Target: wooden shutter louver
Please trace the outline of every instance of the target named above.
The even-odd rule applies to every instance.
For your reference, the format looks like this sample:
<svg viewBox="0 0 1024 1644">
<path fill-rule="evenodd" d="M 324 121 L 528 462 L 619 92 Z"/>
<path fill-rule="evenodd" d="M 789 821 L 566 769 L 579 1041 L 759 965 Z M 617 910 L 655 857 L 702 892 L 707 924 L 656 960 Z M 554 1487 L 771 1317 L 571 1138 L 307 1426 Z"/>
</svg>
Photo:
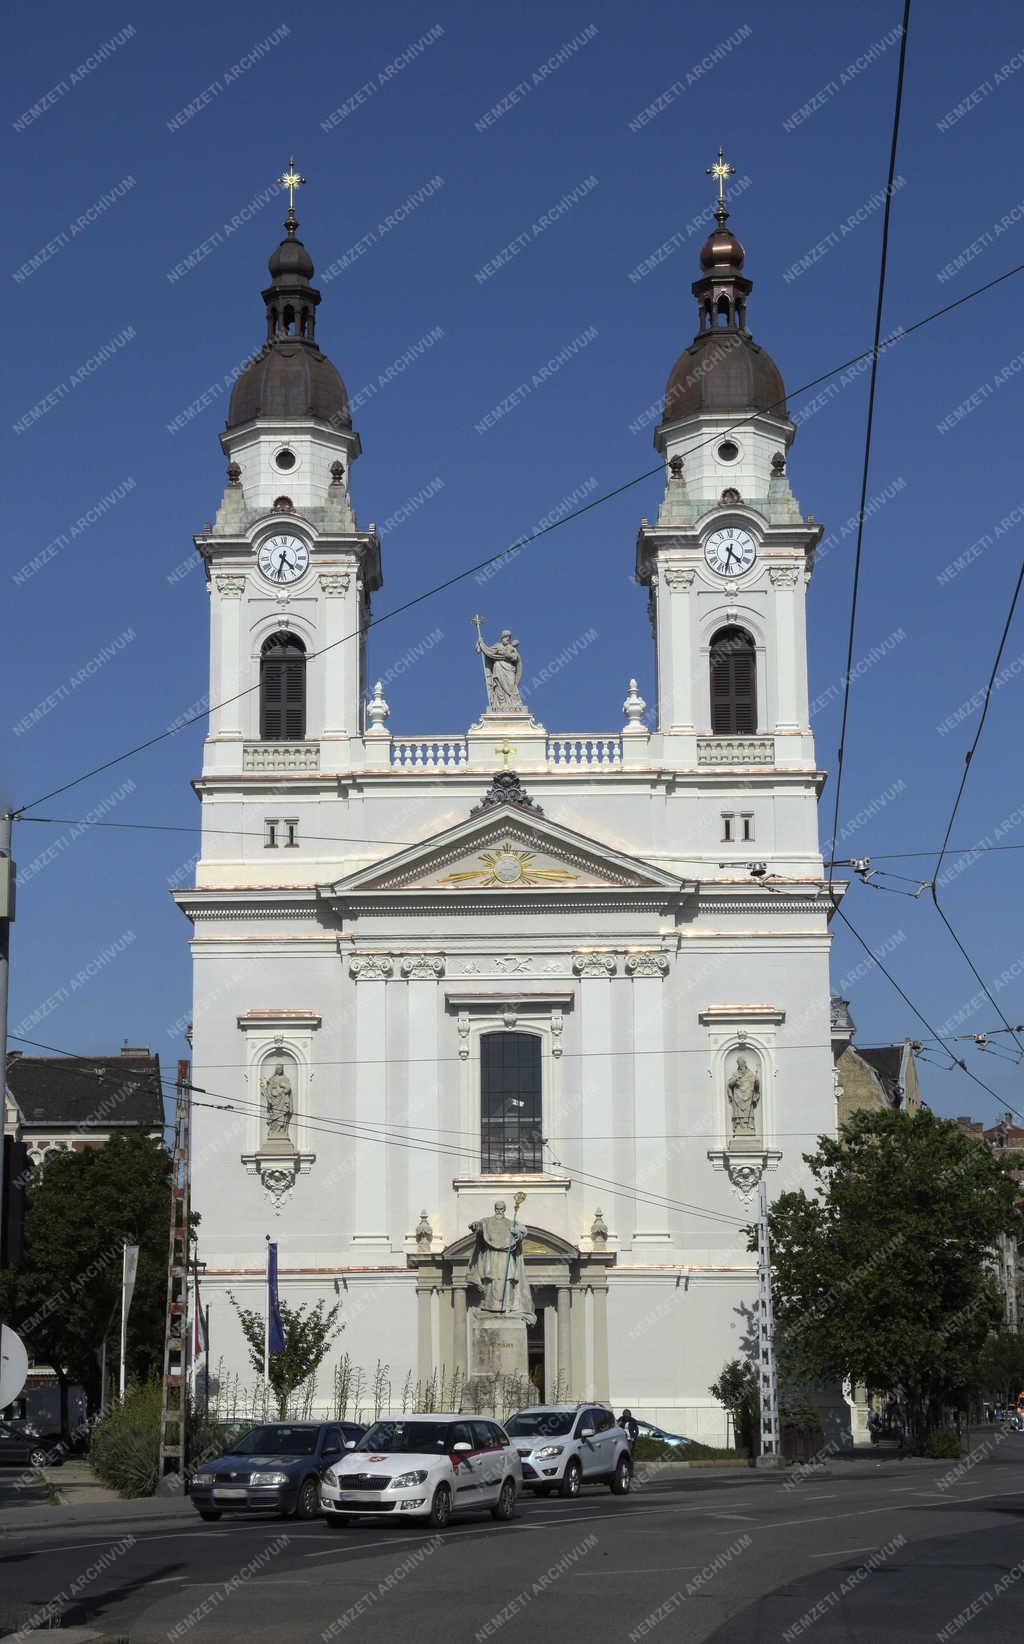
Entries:
<svg viewBox="0 0 1024 1644">
<path fill-rule="evenodd" d="M 754 734 L 757 729 L 756 684 L 756 658 L 754 644 L 749 634 L 737 627 L 719 630 L 713 638 L 710 653 L 710 692 L 712 732 L 717 735 Z"/>
<path fill-rule="evenodd" d="M 305 736 L 305 651 L 301 641 L 289 634 L 277 633 L 266 641 L 262 649 L 260 686 L 261 698 L 261 739 L 266 740 L 303 740 Z"/>
</svg>

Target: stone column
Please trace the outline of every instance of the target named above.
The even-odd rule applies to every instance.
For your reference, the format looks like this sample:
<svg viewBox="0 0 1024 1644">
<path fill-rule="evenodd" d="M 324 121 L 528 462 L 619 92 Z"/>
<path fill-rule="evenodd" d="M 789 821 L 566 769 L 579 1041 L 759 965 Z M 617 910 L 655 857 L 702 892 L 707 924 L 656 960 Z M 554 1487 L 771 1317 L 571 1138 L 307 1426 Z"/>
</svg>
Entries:
<svg viewBox="0 0 1024 1644">
<path fill-rule="evenodd" d="M 573 956 L 572 969 L 579 978 L 580 1012 L 579 1044 L 586 1053 L 580 1060 L 580 1088 L 585 1099 L 581 1112 L 584 1117 L 580 1148 L 581 1168 L 585 1174 L 610 1180 L 621 1174 L 615 1168 L 613 1070 L 622 1063 L 612 1057 L 612 991 L 610 982 L 616 971 L 616 961 L 611 954 L 580 951 Z M 609 1207 L 614 1214 L 614 1200 Z M 610 1231 L 615 1231 L 615 1220 Z"/>
<path fill-rule="evenodd" d="M 573 1379 L 571 1345 L 571 1313 L 570 1309 L 571 1295 L 568 1285 L 559 1285 L 557 1289 L 557 1347 L 556 1364 L 558 1383 L 558 1396 L 563 1399 L 572 1398 Z"/>
<path fill-rule="evenodd" d="M 417 1323 L 418 1329 L 417 1378 L 421 1386 L 428 1382 L 433 1366 L 432 1330 L 431 1312 L 432 1288 L 417 1287 Z"/>
<path fill-rule="evenodd" d="M 244 573 L 216 571 L 210 586 L 213 603 L 213 619 L 211 626 L 210 700 L 213 705 L 223 703 L 223 707 L 211 707 L 208 733 L 212 737 L 242 737 L 244 717 L 253 710 L 253 737 L 259 737 L 259 714 L 258 691 L 242 696 L 248 681 L 243 677 L 241 647 L 245 581 Z"/>
<path fill-rule="evenodd" d="M 661 598 L 664 609 L 661 638 L 669 653 L 667 672 L 671 692 L 668 712 L 663 710 L 661 729 L 665 731 L 692 731 L 694 727 L 694 660 L 691 650 L 692 626 L 692 587 L 695 572 L 690 568 L 669 566 L 661 569 Z"/>
<path fill-rule="evenodd" d="M 467 1294 L 465 1284 L 456 1284 L 454 1290 L 454 1336 L 453 1340 L 454 1354 L 454 1367 L 464 1378 L 467 1372 Z"/>
<path fill-rule="evenodd" d="M 355 1120 L 364 1127 L 381 1126 L 386 1116 L 387 1070 L 387 979 L 392 974 L 392 959 L 382 955 L 354 955 L 349 962 L 356 989 Z M 355 1144 L 359 1165 L 354 1171 L 354 1218 L 353 1245 L 390 1247 L 390 1231 L 387 1226 L 387 1145 L 366 1129 Z"/>
<path fill-rule="evenodd" d="M 806 667 L 801 667 L 801 645 L 799 636 L 803 626 L 798 621 L 799 582 L 802 572 L 794 566 L 771 566 L 769 574 L 773 591 L 774 631 L 774 669 L 776 678 L 775 701 L 766 700 L 759 714 L 761 731 L 793 730 L 807 725 L 807 702 L 801 699 L 801 687 L 806 683 Z"/>
<path fill-rule="evenodd" d="M 440 956 L 428 954 L 408 954 L 399 961 L 400 974 L 407 980 L 407 987 L 397 991 L 407 999 L 409 1075 L 407 1100 L 401 1123 L 415 1128 L 417 1141 L 422 1131 L 434 1135 L 441 1124 L 438 1055 L 438 1039 L 443 1000 L 438 984 L 445 971 L 444 961 Z M 406 1152 L 406 1167 L 408 1174 L 408 1214 L 418 1216 L 421 1207 L 433 1215 L 441 1204 L 439 1156 L 423 1146 Z"/>
<path fill-rule="evenodd" d="M 360 734 L 360 717 L 359 642 L 337 644 L 338 640 L 359 627 L 359 584 L 353 563 L 347 568 L 322 572 L 318 579 L 321 598 L 321 638 L 318 648 L 324 651 L 317 664 L 322 688 L 322 735 L 327 738 L 346 738 Z"/>
<path fill-rule="evenodd" d="M 609 1393 L 608 1337 L 607 1310 L 607 1282 L 593 1287 L 593 1395 L 596 1400 L 607 1400 Z"/>
</svg>

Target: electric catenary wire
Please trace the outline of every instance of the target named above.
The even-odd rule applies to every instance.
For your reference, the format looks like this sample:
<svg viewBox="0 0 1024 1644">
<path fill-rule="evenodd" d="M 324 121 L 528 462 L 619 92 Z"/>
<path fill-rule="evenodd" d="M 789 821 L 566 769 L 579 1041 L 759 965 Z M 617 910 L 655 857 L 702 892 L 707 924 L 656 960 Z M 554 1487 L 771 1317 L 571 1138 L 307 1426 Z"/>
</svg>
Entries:
<svg viewBox="0 0 1024 1644">
<path fill-rule="evenodd" d="M 833 842 L 838 838 L 840 805 L 848 718 L 865 515 L 875 407 L 879 349 L 885 290 L 891 210 L 901 116 L 910 13 L 910 0 L 905 0 L 891 130 L 890 154 L 883 215 L 864 447 L 852 581 L 850 616 L 839 741 L 837 752 L 832 834 Z M 828 882 L 831 891 L 833 871 L 830 865 Z"/>
<path fill-rule="evenodd" d="M 485 568 L 495 564 L 657 474 L 665 472 L 661 462 L 586 503 L 559 519 L 519 538 L 515 543 L 438 583 L 307 656 L 307 663 L 419 604 Z M 892 334 L 790 391 L 791 396 L 813 388 L 866 359 L 871 358 L 910 335 L 1024 271 L 1024 261 Z M 258 690 L 256 683 L 119 753 L 11 811 L 18 820 L 29 810 L 177 734 L 216 711 Z M 757 412 L 741 419 L 693 447 L 694 452 L 729 432 L 741 429 L 764 412 Z M 784 397 L 764 410 L 786 407 Z"/>
</svg>

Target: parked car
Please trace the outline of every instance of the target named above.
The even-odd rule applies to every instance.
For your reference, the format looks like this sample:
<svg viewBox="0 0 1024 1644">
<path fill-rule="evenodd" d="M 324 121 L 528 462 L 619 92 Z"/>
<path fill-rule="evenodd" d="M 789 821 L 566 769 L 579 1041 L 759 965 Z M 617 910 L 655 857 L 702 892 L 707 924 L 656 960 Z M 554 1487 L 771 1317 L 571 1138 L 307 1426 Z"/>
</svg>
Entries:
<svg viewBox="0 0 1024 1644">
<path fill-rule="evenodd" d="M 637 1418 L 636 1419 L 640 1437 L 675 1448 L 689 1445 L 693 1440 L 683 1436 L 667 1432 L 659 1427 Z"/>
<path fill-rule="evenodd" d="M 59 1434 L 40 1434 L 35 1431 L 31 1422 L 2 1422 L 0 1426 L 0 1466 L 14 1466 L 38 1468 L 59 1465 L 63 1462 L 66 1451 Z"/>
<path fill-rule="evenodd" d="M 627 1495 L 632 1481 L 633 1467 L 629 1438 L 610 1410 L 594 1405 L 549 1405 L 527 1408 L 510 1418 L 505 1426 L 521 1458 L 524 1486 L 538 1495 L 548 1495 L 555 1489 L 563 1497 L 576 1497 L 584 1483 L 607 1484 L 615 1495 Z"/>
<path fill-rule="evenodd" d="M 229 1445 L 218 1459 L 202 1463 L 188 1485 L 190 1498 L 203 1521 L 217 1521 L 225 1511 L 270 1511 L 306 1519 L 316 1517 L 319 1509 L 319 1477 L 324 1468 L 353 1448 L 366 1429 L 352 1422 L 313 1422 L 269 1423 L 251 1427 Z"/>
<path fill-rule="evenodd" d="M 427 1519 L 433 1528 L 443 1528 L 455 1513 L 487 1508 L 498 1522 L 511 1520 L 523 1478 L 519 1455 L 504 1429 L 493 1420 L 431 1413 L 377 1421 L 353 1450 L 327 1468 L 321 1480 L 320 1508 L 328 1525 L 351 1524 L 364 1515 Z"/>
</svg>

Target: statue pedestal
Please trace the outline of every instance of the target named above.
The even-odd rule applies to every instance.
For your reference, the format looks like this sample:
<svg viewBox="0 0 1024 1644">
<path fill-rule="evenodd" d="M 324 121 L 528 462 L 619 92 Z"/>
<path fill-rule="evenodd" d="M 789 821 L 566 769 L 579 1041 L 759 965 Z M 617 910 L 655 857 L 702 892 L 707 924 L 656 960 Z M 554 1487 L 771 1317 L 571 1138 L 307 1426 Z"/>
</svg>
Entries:
<svg viewBox="0 0 1024 1644">
<path fill-rule="evenodd" d="M 515 770 L 526 770 L 546 767 L 547 730 L 533 718 L 528 709 L 503 711 L 487 710 L 467 732 L 467 749 L 470 766 L 491 770 L 503 766 Z M 506 756 L 502 749 L 512 749 Z"/>
<path fill-rule="evenodd" d="M 475 1308 L 470 1311 L 469 1338 L 469 1372 L 466 1385 L 468 1403 L 477 1408 L 490 1408 L 494 1400 L 496 1380 L 505 1384 L 516 1379 L 526 1388 L 528 1381 L 527 1327 L 525 1317 L 486 1313 Z"/>
</svg>

